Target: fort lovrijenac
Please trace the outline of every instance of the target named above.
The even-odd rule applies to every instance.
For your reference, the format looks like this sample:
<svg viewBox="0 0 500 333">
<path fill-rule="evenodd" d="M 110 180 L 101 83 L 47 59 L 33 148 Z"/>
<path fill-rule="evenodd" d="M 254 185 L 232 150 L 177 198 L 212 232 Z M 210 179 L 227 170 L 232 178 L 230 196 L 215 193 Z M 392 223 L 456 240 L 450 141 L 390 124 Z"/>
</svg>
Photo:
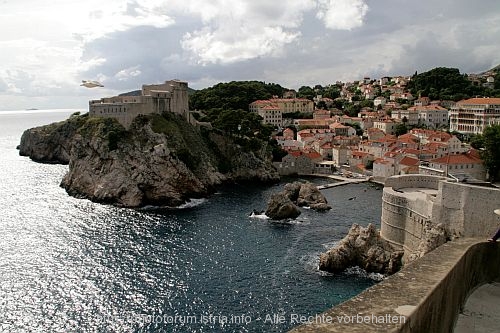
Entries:
<svg viewBox="0 0 500 333">
<path fill-rule="evenodd" d="M 125 128 L 129 127 L 135 117 L 139 115 L 168 112 L 172 112 L 180 115 L 187 119 L 189 111 L 188 104 L 188 86 L 187 82 L 176 80 L 171 80 L 161 84 L 151 84 L 142 86 L 141 95 L 137 96 L 117 96 L 102 98 L 99 100 L 93 100 L 89 101 L 89 114 L 94 116 L 109 117 L 117 119 Z"/>
</svg>

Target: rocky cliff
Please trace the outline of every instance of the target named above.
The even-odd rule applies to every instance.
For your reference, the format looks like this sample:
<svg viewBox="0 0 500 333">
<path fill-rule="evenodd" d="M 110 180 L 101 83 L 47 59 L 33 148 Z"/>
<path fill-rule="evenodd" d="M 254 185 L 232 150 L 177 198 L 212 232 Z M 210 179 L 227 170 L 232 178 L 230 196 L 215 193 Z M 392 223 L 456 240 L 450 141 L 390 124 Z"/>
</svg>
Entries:
<svg viewBox="0 0 500 333">
<path fill-rule="evenodd" d="M 21 156 L 28 156 L 35 161 L 46 163 L 52 163 L 69 164 L 71 143 L 76 132 L 85 122 L 87 118 L 76 114 L 64 121 L 44 126 L 36 127 L 25 131 L 22 136 L 20 144 L 18 147 Z"/>
<path fill-rule="evenodd" d="M 110 118 L 91 117 L 87 115 L 73 116 L 66 121 L 28 130 L 23 134 L 19 148 L 22 155 L 26 155 L 37 161 L 69 163 L 69 171 L 64 177 L 61 184 L 71 195 L 89 198 L 94 201 L 108 203 L 126 207 L 138 207 L 148 205 L 161 205 L 174 206 L 182 204 L 189 198 L 205 196 L 221 183 L 235 181 L 255 181 L 268 182 L 277 181 L 279 177 L 270 160 L 270 155 L 264 142 L 257 151 L 244 151 L 229 138 L 211 131 L 201 131 L 187 123 L 181 118 L 172 114 L 143 116 L 137 117 L 129 130 L 125 130 L 118 122 Z"/>
</svg>

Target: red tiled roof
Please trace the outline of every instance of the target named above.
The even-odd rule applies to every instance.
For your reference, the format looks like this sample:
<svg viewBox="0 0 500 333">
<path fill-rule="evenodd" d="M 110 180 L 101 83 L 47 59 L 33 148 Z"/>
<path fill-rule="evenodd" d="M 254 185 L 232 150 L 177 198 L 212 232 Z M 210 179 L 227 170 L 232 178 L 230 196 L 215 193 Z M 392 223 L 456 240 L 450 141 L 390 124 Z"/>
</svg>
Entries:
<svg viewBox="0 0 500 333">
<path fill-rule="evenodd" d="M 435 132 L 429 136 L 427 140 L 438 139 L 441 141 L 445 141 L 445 142 L 452 138 L 452 135 L 448 133 L 444 132 Z"/>
<path fill-rule="evenodd" d="M 473 98 L 469 99 L 458 101 L 457 104 L 464 105 L 477 105 L 496 104 L 500 104 L 500 98 Z"/>
<path fill-rule="evenodd" d="M 313 151 L 303 154 L 311 159 L 321 159 L 322 157 L 322 155 L 315 151 Z"/>
<path fill-rule="evenodd" d="M 411 157 L 405 156 L 399 163 L 399 164 L 409 166 L 414 166 L 419 164 L 419 160 Z"/>
<path fill-rule="evenodd" d="M 280 110 L 280 108 L 278 106 L 274 105 L 267 105 L 262 108 L 264 110 Z"/>
<path fill-rule="evenodd" d="M 360 151 L 353 151 L 352 154 L 353 158 L 355 156 L 364 157 L 370 155 L 369 153 Z"/>
<path fill-rule="evenodd" d="M 447 111 L 447 109 L 438 105 L 429 105 L 425 106 L 417 106 L 409 107 L 408 110 L 413 111 Z"/>
<path fill-rule="evenodd" d="M 460 154 L 458 155 L 451 155 L 443 156 L 443 157 L 431 160 L 431 163 L 444 164 L 448 164 L 452 165 L 457 164 L 482 164 L 482 160 L 479 159 L 470 155 L 471 154 Z"/>
<path fill-rule="evenodd" d="M 326 149 L 332 148 L 332 144 L 331 142 L 328 142 L 324 143 L 321 147 L 321 148 Z"/>
</svg>

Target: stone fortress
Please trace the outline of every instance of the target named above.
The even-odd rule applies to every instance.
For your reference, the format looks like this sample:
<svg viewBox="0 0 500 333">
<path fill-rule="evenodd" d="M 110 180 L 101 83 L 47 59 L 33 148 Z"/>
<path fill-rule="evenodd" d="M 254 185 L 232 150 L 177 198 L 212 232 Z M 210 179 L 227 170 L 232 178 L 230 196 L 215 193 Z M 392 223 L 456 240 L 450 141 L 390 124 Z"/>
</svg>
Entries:
<svg viewBox="0 0 500 333">
<path fill-rule="evenodd" d="M 386 180 L 382 199 L 381 237 L 405 253 L 403 260 L 407 262 L 401 270 L 358 295 L 314 317 L 312 323 L 294 328 L 292 333 L 327 332 L 373 333 L 378 332 L 408 333 L 453 332 L 459 315 L 473 321 L 478 318 L 461 314 L 468 296 L 479 287 L 496 282 L 500 285 L 500 244 L 485 242 L 500 226 L 500 216 L 495 214 L 494 210 L 500 208 L 500 189 L 496 188 L 449 181 L 442 176 L 418 175 L 392 176 Z M 332 321 L 321 320 L 321 318 L 339 318 L 343 316 L 354 318 L 348 324 Z M 386 316 L 396 317 L 404 315 L 404 322 L 385 321 Z M 495 327 L 491 332 L 496 331 L 497 325 L 496 317 L 491 319 Z M 480 332 L 469 327 L 465 332 Z"/>
<path fill-rule="evenodd" d="M 117 119 L 125 128 L 129 128 L 135 116 L 155 113 L 172 112 L 181 115 L 187 119 L 189 117 L 188 94 L 188 86 L 187 82 L 176 80 L 171 80 L 161 84 L 151 84 L 142 86 L 141 95 L 137 96 L 124 95 L 102 98 L 99 100 L 93 100 L 89 101 L 89 114 L 93 116 L 108 117 Z"/>
<path fill-rule="evenodd" d="M 403 175 L 388 178 L 383 191 L 381 225 L 381 236 L 398 249 L 405 251 L 405 260 L 412 261 L 449 239 L 476 237 L 482 237 L 486 238 L 495 232 L 500 225 L 499 217 L 494 213 L 495 209 L 500 208 L 500 188 L 488 187 L 448 181 L 442 177 L 426 175 Z M 437 244 L 429 244 L 437 241 Z M 440 241 L 435 239 L 441 237 Z"/>
</svg>

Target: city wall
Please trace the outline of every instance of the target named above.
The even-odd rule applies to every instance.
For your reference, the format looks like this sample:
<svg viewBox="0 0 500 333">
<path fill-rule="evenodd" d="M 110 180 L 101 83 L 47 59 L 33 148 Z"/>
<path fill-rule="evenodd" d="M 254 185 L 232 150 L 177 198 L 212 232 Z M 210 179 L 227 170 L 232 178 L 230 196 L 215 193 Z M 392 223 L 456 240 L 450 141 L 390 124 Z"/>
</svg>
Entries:
<svg viewBox="0 0 500 333">
<path fill-rule="evenodd" d="M 395 274 L 351 299 L 332 308 L 319 315 L 310 317 L 310 323 L 295 328 L 291 332 L 295 333 L 316 332 L 345 333 L 373 333 L 377 332 L 406 333 L 452 332 L 461 309 L 469 295 L 478 287 L 487 283 L 500 282 L 500 244 L 486 242 L 482 239 L 465 238 L 449 242 L 404 267 L 401 271 Z M 404 316 L 402 321 L 388 321 L 387 318 L 400 318 Z M 342 321 L 349 317 L 349 322 Z"/>
<path fill-rule="evenodd" d="M 488 237 L 500 226 L 500 222 L 497 215 L 492 211 L 500 207 L 500 189 L 448 182 L 441 177 L 425 175 L 403 175 L 391 177 L 387 180 L 384 188 L 382 202 L 381 236 L 397 247 L 405 250 L 405 254 L 416 251 L 426 231 L 433 225 L 442 224 L 445 228 L 450 238 L 461 237 Z"/>
</svg>

